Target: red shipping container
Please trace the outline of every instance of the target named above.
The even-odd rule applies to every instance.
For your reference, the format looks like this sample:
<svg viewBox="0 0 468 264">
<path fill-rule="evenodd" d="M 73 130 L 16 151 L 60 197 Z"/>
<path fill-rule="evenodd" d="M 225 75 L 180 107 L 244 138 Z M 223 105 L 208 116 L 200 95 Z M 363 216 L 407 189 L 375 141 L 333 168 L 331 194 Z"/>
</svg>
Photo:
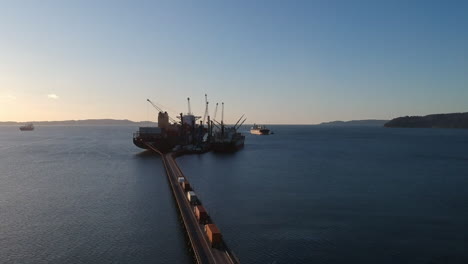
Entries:
<svg viewBox="0 0 468 264">
<path fill-rule="evenodd" d="M 205 224 L 208 220 L 208 216 L 207 212 L 203 206 L 199 205 L 197 205 L 194 210 L 197 219 L 200 224 Z"/>
<path fill-rule="evenodd" d="M 190 191 L 192 190 L 190 185 L 189 182 L 185 181 L 183 183 L 183 187 L 185 192 Z"/>
<path fill-rule="evenodd" d="M 205 227 L 205 231 L 210 242 L 212 246 L 212 247 L 216 247 L 220 246 L 222 241 L 222 237 L 221 233 L 215 224 L 206 224 Z"/>
</svg>

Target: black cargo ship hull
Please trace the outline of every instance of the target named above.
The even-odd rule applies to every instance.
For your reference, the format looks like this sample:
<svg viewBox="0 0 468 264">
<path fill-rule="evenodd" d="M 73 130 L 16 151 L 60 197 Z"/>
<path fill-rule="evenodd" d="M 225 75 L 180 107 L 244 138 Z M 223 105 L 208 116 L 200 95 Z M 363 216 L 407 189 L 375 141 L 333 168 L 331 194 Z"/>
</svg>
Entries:
<svg viewBox="0 0 468 264">
<path fill-rule="evenodd" d="M 211 147 L 213 151 L 218 152 L 235 152 L 239 150 L 244 147 L 244 140 L 238 140 L 240 141 L 224 142 L 215 142 L 211 144 Z"/>
<path fill-rule="evenodd" d="M 168 138 L 162 139 L 147 139 L 136 137 L 134 137 L 133 140 L 134 145 L 135 145 L 140 148 L 150 150 L 152 149 L 147 145 L 151 145 L 154 148 L 163 153 L 167 153 L 171 151 L 177 144 L 177 140 L 175 139 Z"/>
</svg>

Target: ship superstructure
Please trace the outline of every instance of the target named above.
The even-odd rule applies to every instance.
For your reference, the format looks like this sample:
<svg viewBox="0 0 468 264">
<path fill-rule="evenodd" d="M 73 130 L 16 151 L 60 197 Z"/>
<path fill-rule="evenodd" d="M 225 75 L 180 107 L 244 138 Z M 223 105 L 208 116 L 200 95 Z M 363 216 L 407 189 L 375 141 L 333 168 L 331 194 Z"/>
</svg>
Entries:
<svg viewBox="0 0 468 264">
<path fill-rule="evenodd" d="M 258 125 L 254 124 L 253 126 L 250 130 L 251 134 L 260 135 L 268 135 L 270 134 L 270 130 L 263 125 Z"/>
<path fill-rule="evenodd" d="M 201 118 L 192 114 L 190 107 L 190 99 L 188 98 L 189 111 L 185 114 L 182 113 L 177 117 L 180 121 L 174 119 L 165 111 L 159 107 L 149 99 L 146 100 L 158 111 L 158 127 L 139 127 L 138 131 L 134 133 L 133 138 L 134 145 L 144 149 L 156 149 L 163 153 L 167 153 L 177 146 L 183 146 L 192 145 L 200 146 L 203 138 L 207 131 L 203 126 L 203 124 L 197 124 L 197 120 Z"/>
<path fill-rule="evenodd" d="M 226 126 L 224 123 L 224 103 L 222 103 L 222 115 L 221 122 L 215 121 L 218 103 L 216 106 L 214 119 L 210 120 L 208 113 L 208 102 L 205 94 L 206 108 L 202 121 L 200 116 L 196 116 L 192 113 L 190 105 L 190 98 L 187 98 L 188 106 L 188 111 L 186 114 L 180 113 L 178 120 L 171 118 L 167 112 L 163 110 L 150 100 L 146 99 L 158 112 L 158 127 L 139 127 L 138 131 L 133 134 L 133 141 L 136 146 L 145 149 L 155 149 L 162 153 L 167 153 L 174 149 L 183 149 L 198 152 L 204 152 L 211 149 L 220 152 L 232 152 L 244 147 L 245 136 L 236 130 L 245 122 L 246 118 L 239 124 L 243 117 L 243 115 L 234 126 Z M 206 121 L 206 126 L 203 125 Z"/>
<path fill-rule="evenodd" d="M 234 152 L 244 147 L 245 136 L 238 132 L 238 128 L 242 126 L 242 125 L 246 120 L 245 118 L 239 125 L 239 122 L 243 119 L 244 115 L 241 116 L 234 126 L 226 126 L 224 123 L 224 103 L 222 103 L 222 119 L 220 124 L 214 120 L 218 125 L 214 124 L 213 127 L 215 130 L 213 133 L 211 143 L 213 151 L 218 152 Z"/>
</svg>

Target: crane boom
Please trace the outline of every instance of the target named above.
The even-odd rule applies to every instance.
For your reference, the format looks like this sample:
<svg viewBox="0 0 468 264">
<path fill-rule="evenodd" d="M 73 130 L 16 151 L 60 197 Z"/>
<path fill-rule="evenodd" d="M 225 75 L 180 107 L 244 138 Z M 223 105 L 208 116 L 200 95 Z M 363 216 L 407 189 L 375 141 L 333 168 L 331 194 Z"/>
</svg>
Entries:
<svg viewBox="0 0 468 264">
<path fill-rule="evenodd" d="M 221 124 L 225 123 L 223 122 L 224 120 L 224 102 L 222 102 L 222 111 Z"/>
<path fill-rule="evenodd" d="M 243 114 L 235 124 L 234 126 L 235 128 L 244 116 L 246 114 Z"/>
<path fill-rule="evenodd" d="M 165 112 L 155 104 L 149 99 L 146 100 L 154 107 L 154 108 L 160 112 Z"/>
<path fill-rule="evenodd" d="M 244 124 L 244 123 L 247 119 L 246 117 L 239 125 L 235 127 L 236 130 Z"/>
<path fill-rule="evenodd" d="M 149 99 L 146 100 L 158 111 L 161 112 L 165 112 Z M 172 123 L 173 122 L 174 124 L 178 122 L 172 118 L 169 116 L 168 116 Z"/>
<path fill-rule="evenodd" d="M 188 104 L 188 115 L 192 115 L 190 103 L 190 98 L 189 97 L 187 98 Z"/>
<path fill-rule="evenodd" d="M 209 115 L 208 110 L 208 105 L 207 94 L 205 94 L 205 112 L 203 117 L 203 121 L 202 123 L 204 124 L 207 117 Z"/>
</svg>

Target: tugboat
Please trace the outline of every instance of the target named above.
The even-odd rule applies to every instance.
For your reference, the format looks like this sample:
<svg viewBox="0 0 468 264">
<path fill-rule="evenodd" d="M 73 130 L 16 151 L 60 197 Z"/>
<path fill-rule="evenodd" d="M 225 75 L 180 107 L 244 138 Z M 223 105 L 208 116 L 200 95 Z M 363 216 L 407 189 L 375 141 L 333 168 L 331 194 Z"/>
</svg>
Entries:
<svg viewBox="0 0 468 264">
<path fill-rule="evenodd" d="M 28 123 L 28 124 L 23 125 L 25 126 L 21 126 L 18 128 L 22 131 L 33 131 L 34 129 L 34 125 L 32 123 Z"/>
<path fill-rule="evenodd" d="M 262 125 L 258 125 L 254 124 L 252 128 L 250 130 L 251 134 L 260 135 L 268 135 L 270 134 L 270 130 L 265 127 L 267 126 Z"/>
<path fill-rule="evenodd" d="M 219 126 L 213 125 L 219 128 L 213 134 L 211 144 L 213 151 L 218 152 L 234 152 L 244 147 L 245 136 L 238 132 L 237 133 L 237 129 L 247 120 L 245 118 L 239 125 L 239 123 L 245 115 L 242 115 L 233 127 L 225 127 L 223 120 L 223 116 L 221 123 L 218 123 Z M 224 114 L 224 103 L 222 103 L 222 117 Z"/>
</svg>

